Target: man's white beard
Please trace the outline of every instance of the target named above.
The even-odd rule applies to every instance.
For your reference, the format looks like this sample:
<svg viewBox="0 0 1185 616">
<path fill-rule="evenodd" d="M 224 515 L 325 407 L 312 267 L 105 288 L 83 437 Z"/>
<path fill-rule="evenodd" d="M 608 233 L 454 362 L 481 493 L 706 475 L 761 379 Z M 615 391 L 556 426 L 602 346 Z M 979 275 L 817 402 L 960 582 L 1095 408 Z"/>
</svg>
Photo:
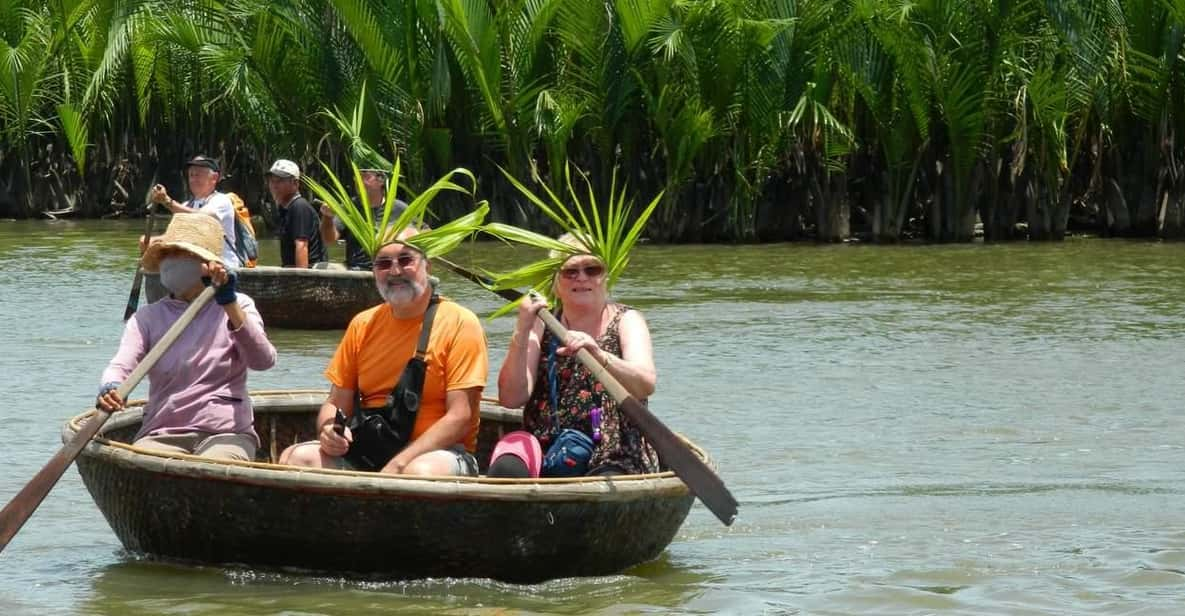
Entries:
<svg viewBox="0 0 1185 616">
<path fill-rule="evenodd" d="M 424 288 L 413 279 L 400 276 L 390 278 L 376 279 L 376 287 L 379 293 L 387 303 L 393 306 L 397 306 L 410 303 L 423 293 Z M 404 284 L 399 284 L 401 280 Z"/>
</svg>

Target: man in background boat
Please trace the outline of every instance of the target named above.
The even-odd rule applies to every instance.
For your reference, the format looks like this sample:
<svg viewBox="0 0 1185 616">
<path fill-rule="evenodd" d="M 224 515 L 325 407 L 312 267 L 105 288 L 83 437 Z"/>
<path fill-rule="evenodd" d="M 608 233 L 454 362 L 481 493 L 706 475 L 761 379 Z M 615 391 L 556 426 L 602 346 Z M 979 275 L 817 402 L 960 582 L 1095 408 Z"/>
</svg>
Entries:
<svg viewBox="0 0 1185 616">
<path fill-rule="evenodd" d="M 144 418 L 133 445 L 147 449 L 245 461 L 253 460 L 259 441 L 253 427 L 253 413 L 246 386 L 247 370 L 267 370 L 274 365 L 277 353 L 265 334 L 261 318 L 250 297 L 236 293 L 236 276 L 225 267 L 218 253 L 222 246 L 222 229 L 215 219 L 202 213 L 177 213 L 164 234 L 150 245 L 141 260 L 145 272 L 158 272 L 170 296 L 143 306 L 128 320 L 118 350 L 103 373 L 97 405 L 111 413 L 124 407 L 116 390 L 208 284 L 216 286 L 215 303 L 204 305 L 174 344 L 148 372 L 150 387 Z"/>
<path fill-rule="evenodd" d="M 327 246 L 340 239 L 345 240 L 345 267 L 351 270 L 370 270 L 372 265 L 370 257 L 343 222 L 335 216 L 329 206 L 322 203 L 320 207 L 321 216 L 320 229 L 321 239 Z M 387 187 L 387 173 L 379 169 L 364 169 L 360 172 L 367 200 L 371 207 L 371 212 L 376 228 L 381 223 L 385 202 Z M 394 220 L 406 209 L 407 204 L 396 198 L 391 210 L 390 219 Z M 362 212 L 362 199 L 356 199 L 355 206 Z"/>
<path fill-rule="evenodd" d="M 155 203 L 163 205 L 173 213 L 203 213 L 215 218 L 223 230 L 224 241 L 220 251 L 222 260 L 225 267 L 233 269 L 243 266 L 235 250 L 234 207 L 228 195 L 217 190 L 217 185 L 221 177 L 218 161 L 200 153 L 185 163 L 187 182 L 192 198 L 184 203 L 180 203 L 171 198 L 163 185 L 157 184 L 151 189 L 150 198 Z"/>
<path fill-rule="evenodd" d="M 473 312 L 437 295 L 429 281 L 429 261 L 423 252 L 405 241 L 416 233 L 408 228 L 393 242 L 385 244 L 376 252 L 372 267 L 377 288 L 385 303 L 358 314 L 352 320 L 325 373 L 331 384 L 330 394 L 317 415 L 317 441 L 294 445 L 283 452 L 279 463 L 301 466 L 374 471 L 392 474 L 477 476 L 478 468 L 474 455 L 479 423 L 479 405 L 488 370 L 487 346 L 482 326 Z M 360 455 L 363 450 L 371 450 L 381 431 L 393 428 L 406 432 L 388 459 Z M 417 390 L 415 368 L 420 345 L 426 346 Z M 337 421 L 339 410 L 348 427 Z M 431 334 L 421 341 L 422 330 Z M 408 417 L 409 406 L 418 406 Z M 375 422 L 389 425 L 374 427 Z"/>
<path fill-rule="evenodd" d="M 322 243 L 318 213 L 299 192 L 300 170 L 295 162 L 284 159 L 277 159 L 266 174 L 268 189 L 277 207 L 277 233 L 279 240 L 282 267 L 310 268 L 313 264 L 325 261 L 327 256 Z"/>
</svg>

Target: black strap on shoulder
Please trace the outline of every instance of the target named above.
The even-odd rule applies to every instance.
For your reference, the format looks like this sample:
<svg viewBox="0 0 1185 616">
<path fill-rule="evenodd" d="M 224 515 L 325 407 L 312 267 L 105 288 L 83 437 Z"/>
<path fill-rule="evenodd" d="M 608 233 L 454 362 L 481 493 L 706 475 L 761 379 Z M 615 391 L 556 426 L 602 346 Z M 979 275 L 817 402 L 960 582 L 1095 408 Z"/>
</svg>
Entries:
<svg viewBox="0 0 1185 616">
<path fill-rule="evenodd" d="M 431 298 L 422 323 L 420 335 L 415 353 L 414 358 L 425 362 L 426 353 L 436 309 L 440 301 L 440 297 L 434 293 Z M 393 400 L 400 385 L 403 379 L 401 375 L 396 381 L 388 400 Z"/>
<path fill-rule="evenodd" d="M 441 296 L 434 293 L 428 303 L 428 309 L 424 311 L 424 320 L 423 325 L 419 326 L 419 340 L 416 344 L 416 354 L 414 359 L 421 361 L 428 361 L 423 358 L 428 357 L 428 340 L 433 332 L 433 321 L 436 317 L 436 308 L 441 301 Z M 387 406 L 391 406 L 391 400 L 395 400 L 400 386 L 403 382 L 402 374 L 395 381 L 395 386 L 391 387 L 391 394 L 387 398 Z M 404 366 L 403 371 L 409 370 Z M 422 393 L 417 391 L 416 396 Z"/>
<path fill-rule="evenodd" d="M 424 359 L 437 307 L 440 302 L 440 296 L 434 293 L 431 298 L 429 305 L 425 313 L 415 355 L 417 358 Z"/>
<path fill-rule="evenodd" d="M 420 335 L 414 357 L 424 361 L 437 306 L 441 300 L 439 296 L 434 293 L 431 298 L 429 305 L 425 313 Z M 392 390 L 387 399 L 389 408 L 402 380 L 402 372 L 400 378 L 397 378 Z M 355 392 L 355 409 L 362 409 L 362 401 L 361 390 Z"/>
</svg>

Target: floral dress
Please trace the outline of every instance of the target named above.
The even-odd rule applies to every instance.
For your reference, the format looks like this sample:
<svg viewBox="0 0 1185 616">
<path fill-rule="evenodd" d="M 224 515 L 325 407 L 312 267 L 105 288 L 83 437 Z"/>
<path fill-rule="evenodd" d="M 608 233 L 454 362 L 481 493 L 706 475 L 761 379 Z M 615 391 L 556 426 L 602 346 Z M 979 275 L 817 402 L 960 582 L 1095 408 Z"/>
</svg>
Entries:
<svg viewBox="0 0 1185 616">
<path fill-rule="evenodd" d="M 589 462 L 589 474 L 593 474 L 605 467 L 616 467 L 626 474 L 652 473 L 659 470 L 658 456 L 635 425 L 620 412 L 616 402 L 577 357 L 554 354 L 556 391 L 554 396 L 557 408 L 552 412 L 552 385 L 549 376 L 554 335 L 546 329 L 541 342 L 541 356 L 535 379 L 535 386 L 524 409 L 524 427 L 539 439 L 545 452 L 549 446 L 552 438 L 564 428 L 577 429 L 593 437 L 591 410 L 601 408 L 601 436 Z M 614 313 L 605 334 L 596 341 L 603 351 L 622 357 L 619 329 L 620 318 L 632 308 L 621 304 L 610 304 Z"/>
</svg>

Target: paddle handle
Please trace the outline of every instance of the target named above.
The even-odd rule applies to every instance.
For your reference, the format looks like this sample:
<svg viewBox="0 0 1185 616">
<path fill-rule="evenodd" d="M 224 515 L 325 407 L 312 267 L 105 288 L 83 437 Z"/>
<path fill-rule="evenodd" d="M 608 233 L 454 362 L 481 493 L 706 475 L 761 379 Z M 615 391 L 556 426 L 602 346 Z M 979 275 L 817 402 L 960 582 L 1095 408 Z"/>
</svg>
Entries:
<svg viewBox="0 0 1185 616">
<path fill-rule="evenodd" d="M 627 389 L 614 377 L 610 374 L 607 368 L 603 365 L 586 349 L 581 348 L 577 353 L 577 357 L 581 362 L 593 375 L 599 381 L 603 384 L 606 390 L 614 400 L 620 403 L 624 399 L 633 397 Z M 548 309 L 539 309 L 538 316 L 552 333 L 558 337 L 561 343 L 566 341 L 569 331 Z"/>
<path fill-rule="evenodd" d="M 4 549 L 36 509 L 88 442 L 94 437 L 110 416 L 109 412 L 97 408 L 74 437 L 55 454 L 50 460 L 0 512 L 0 553 Z M 214 286 L 204 289 L 138 364 L 116 391 L 124 401 L 130 393 L 193 320 L 198 312 L 208 303 L 215 293 Z"/>
</svg>

